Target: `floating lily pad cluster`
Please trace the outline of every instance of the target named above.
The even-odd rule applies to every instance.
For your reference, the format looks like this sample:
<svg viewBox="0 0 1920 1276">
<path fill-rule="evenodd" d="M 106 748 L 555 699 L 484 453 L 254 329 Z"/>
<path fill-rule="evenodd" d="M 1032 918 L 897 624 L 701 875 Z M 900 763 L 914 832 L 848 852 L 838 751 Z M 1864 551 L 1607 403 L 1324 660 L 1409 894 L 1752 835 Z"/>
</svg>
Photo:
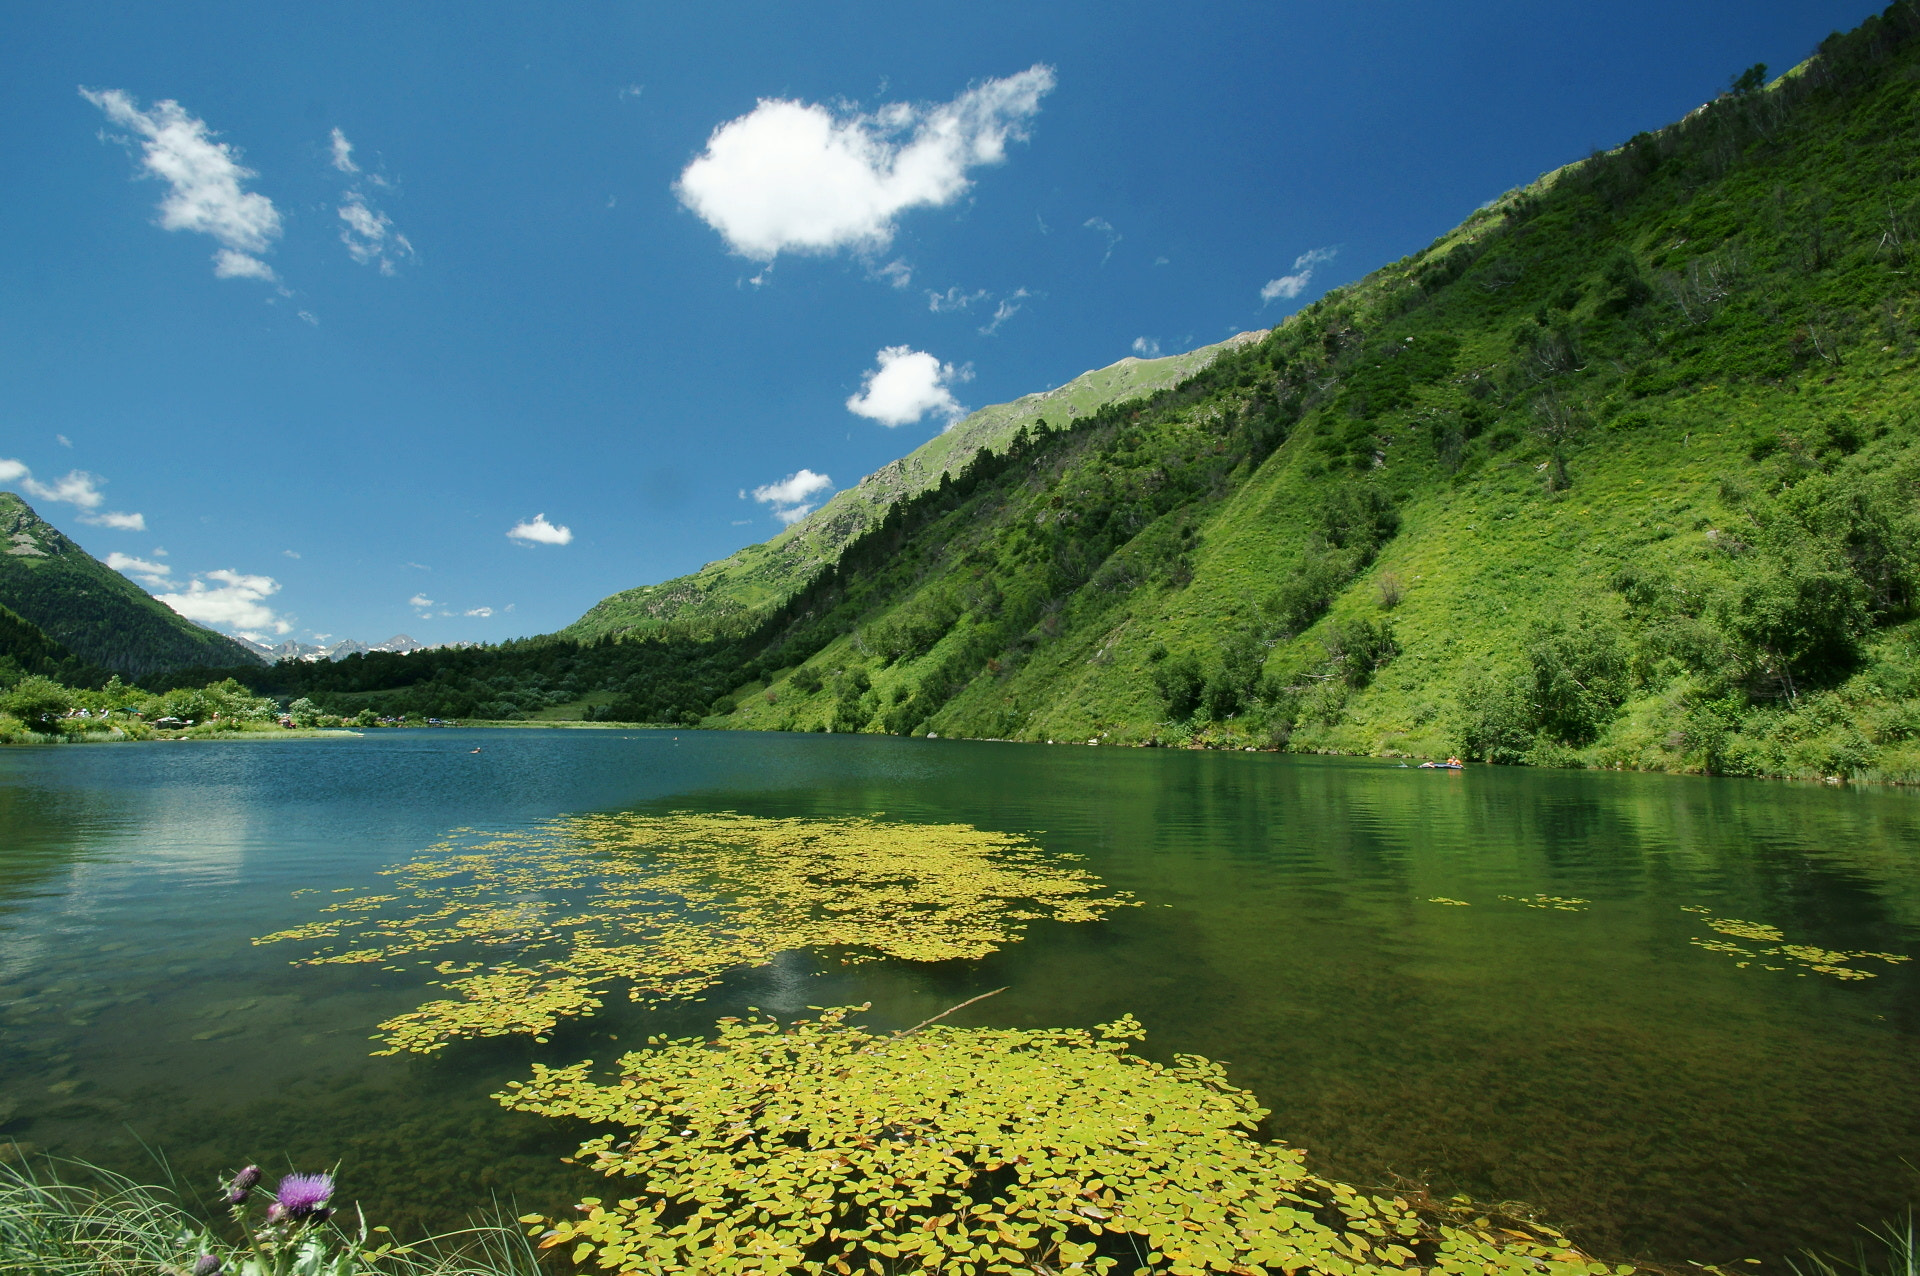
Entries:
<svg viewBox="0 0 1920 1276">
<path fill-rule="evenodd" d="M 573 1218 L 525 1217 L 545 1247 L 569 1246 L 572 1261 L 622 1273 L 968 1273 L 1072 1271 L 1363 1273 L 1404 1271 L 1610 1273 L 1549 1230 L 1427 1208 L 1311 1175 L 1300 1150 L 1250 1137 L 1266 1112 L 1207 1058 L 1179 1054 L 1170 1065 L 1145 1060 L 1129 1048 L 1145 1034 L 1131 1016 L 1089 1030 L 931 1027 L 885 1036 L 848 1023 L 853 1006 L 784 1027 L 766 1019 L 722 1019 L 718 1040 L 658 1040 L 621 1058 L 616 1080 L 594 1081 L 591 1062 L 537 1071 L 498 1097 L 513 1109 L 611 1125 L 613 1131 L 582 1146 L 583 1161 L 632 1187 L 628 1196 L 583 1201 Z"/>
<path fill-rule="evenodd" d="M 1859 968 L 1850 963 L 1869 959 L 1895 964 L 1911 960 L 1906 955 L 1880 952 L 1826 950 L 1816 946 L 1786 942 L 1785 932 L 1774 926 L 1737 919 L 1715 917 L 1706 906 L 1694 905 L 1682 909 L 1700 915 L 1707 926 L 1722 935 L 1770 946 L 1757 949 L 1749 948 L 1726 939 L 1691 938 L 1694 946 L 1736 957 L 1736 967 L 1747 968 L 1757 964 L 1763 969 L 1780 972 L 1799 965 L 1802 974 L 1811 971 L 1844 980 L 1863 980 L 1875 977 L 1876 972 Z M 1784 964 L 1774 965 L 1767 958 L 1777 959 Z"/>
<path fill-rule="evenodd" d="M 730 813 L 616 814 L 572 817 L 505 834 L 460 833 L 391 871 L 392 893 L 357 896 L 322 907 L 322 919 L 254 941 L 341 941 L 306 959 L 309 964 L 382 964 L 447 950 L 510 949 L 506 961 L 441 960 L 434 968 L 452 995 L 380 1024 L 387 1050 L 432 1053 L 458 1038 L 548 1033 L 562 1018 L 593 1013 L 616 983 L 641 1003 L 698 997 L 733 967 L 767 964 L 785 950 L 829 950 L 849 963 L 887 958 L 921 961 L 978 958 L 1016 939 L 1032 920 L 1091 921 L 1130 901 L 1075 864 L 1018 836 L 961 825 L 918 825 L 874 819 L 777 819 Z"/>
</svg>

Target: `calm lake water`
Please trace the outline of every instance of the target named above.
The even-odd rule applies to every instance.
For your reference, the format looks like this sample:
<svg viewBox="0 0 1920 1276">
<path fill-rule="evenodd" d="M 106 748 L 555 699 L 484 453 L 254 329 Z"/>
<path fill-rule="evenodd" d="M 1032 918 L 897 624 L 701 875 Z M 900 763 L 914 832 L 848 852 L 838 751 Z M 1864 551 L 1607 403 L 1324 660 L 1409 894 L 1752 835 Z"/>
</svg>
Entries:
<svg viewBox="0 0 1920 1276">
<path fill-rule="evenodd" d="M 196 1187 L 251 1157 L 273 1168 L 338 1165 L 349 1194 L 396 1228 L 452 1225 L 493 1197 L 552 1212 L 601 1183 L 561 1163 L 581 1131 L 498 1108 L 487 1096 L 538 1060 L 609 1059 L 646 1032 L 700 1033 L 717 1015 L 872 1000 L 878 1025 L 906 1025 L 985 989 L 1010 986 L 956 1022 L 1085 1026 L 1131 1011 L 1149 1026 L 1148 1052 L 1209 1054 L 1272 1109 L 1271 1132 L 1308 1149 L 1323 1172 L 1363 1184 L 1410 1178 L 1486 1200 L 1525 1200 L 1602 1254 L 1716 1262 L 1851 1245 L 1857 1228 L 1905 1211 L 1920 1167 L 1920 963 L 1850 962 L 1877 977 L 1845 981 L 1792 963 L 1777 971 L 1689 941 L 1724 941 L 1695 909 L 1778 928 L 1789 943 L 1906 955 L 1920 949 L 1920 795 L 1686 778 L 1477 768 L 1460 775 L 1402 769 L 1382 761 L 803 735 L 594 731 L 406 731 L 343 739 L 0 749 L 0 1136 L 152 1177 L 151 1147 Z M 459 827 L 511 831 L 566 813 L 683 810 L 961 822 L 1028 835 L 1143 901 L 1092 924 L 1044 923 L 982 962 L 837 966 L 805 952 L 733 977 L 705 1003 L 649 1012 L 620 1001 L 541 1046 L 522 1039 L 461 1044 L 433 1057 L 370 1058 L 374 1025 L 435 995 L 414 972 L 290 965 L 299 952 L 250 940 L 315 918 L 314 892 L 360 886 Z M 1537 895 L 1587 903 L 1529 908 Z"/>
</svg>

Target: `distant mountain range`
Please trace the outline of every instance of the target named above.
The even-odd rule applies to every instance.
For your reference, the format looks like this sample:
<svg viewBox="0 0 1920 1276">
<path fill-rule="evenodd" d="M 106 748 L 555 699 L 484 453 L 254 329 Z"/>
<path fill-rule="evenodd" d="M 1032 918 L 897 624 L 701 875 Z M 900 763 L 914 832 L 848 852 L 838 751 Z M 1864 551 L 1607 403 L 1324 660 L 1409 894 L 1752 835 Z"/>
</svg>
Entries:
<svg viewBox="0 0 1920 1276">
<path fill-rule="evenodd" d="M 462 642 L 431 644 L 421 643 L 401 633 L 377 644 L 369 644 L 353 639 L 345 639 L 326 645 L 290 641 L 271 646 L 242 639 L 237 640 L 254 652 L 269 661 L 294 660 L 310 663 L 341 660 L 352 654 L 383 653 L 407 654 L 412 652 L 450 647 L 468 647 L 476 644 Z"/>
<path fill-rule="evenodd" d="M 0 602 L 76 658 L 129 677 L 187 667 L 229 667 L 262 664 L 264 658 L 248 646 L 184 618 L 91 555 L 43 519 L 18 495 L 0 490 Z"/>
</svg>

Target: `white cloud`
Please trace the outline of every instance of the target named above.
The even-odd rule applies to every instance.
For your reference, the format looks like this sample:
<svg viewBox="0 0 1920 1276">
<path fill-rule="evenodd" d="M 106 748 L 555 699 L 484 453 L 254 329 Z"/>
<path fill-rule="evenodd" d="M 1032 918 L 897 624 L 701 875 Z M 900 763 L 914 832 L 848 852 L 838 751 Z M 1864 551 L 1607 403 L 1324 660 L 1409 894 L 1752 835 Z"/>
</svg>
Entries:
<svg viewBox="0 0 1920 1276">
<path fill-rule="evenodd" d="M 410 606 L 417 608 L 426 608 L 434 605 L 434 600 L 417 593 L 408 600 Z"/>
<path fill-rule="evenodd" d="M 1269 303 L 1277 299 L 1292 299 L 1298 297 L 1308 286 L 1315 267 L 1332 260 L 1337 254 L 1336 248 L 1316 248 L 1300 255 L 1294 260 L 1291 273 L 1268 281 L 1259 291 L 1263 304 Z"/>
<path fill-rule="evenodd" d="M 999 302 L 991 319 L 978 330 L 982 335 L 994 335 L 1002 324 L 1021 309 L 1024 300 L 1032 295 L 1024 288 L 1020 288 Z"/>
<path fill-rule="evenodd" d="M 531 519 L 517 524 L 507 532 L 508 538 L 530 544 L 541 544 L 568 545 L 574 537 L 571 529 L 563 525 L 556 525 L 548 522 L 543 512 Z"/>
<path fill-rule="evenodd" d="M 1106 247 L 1101 264 L 1104 265 L 1110 259 L 1114 249 L 1124 238 L 1109 222 L 1099 217 L 1091 217 L 1083 224 L 1083 228 L 1094 230 L 1102 234 L 1106 240 Z"/>
<path fill-rule="evenodd" d="M 264 600 L 281 589 L 279 583 L 271 577 L 241 574 L 226 568 L 209 572 L 191 581 L 186 592 L 156 594 L 157 599 L 188 619 L 207 625 L 223 625 L 237 630 L 270 631 L 277 635 L 286 635 L 293 627 L 264 604 Z M 214 586 L 207 585 L 208 580 L 216 582 Z"/>
<path fill-rule="evenodd" d="M 941 363 L 932 354 L 913 350 L 903 345 L 881 349 L 876 356 L 878 366 L 864 375 L 862 392 L 847 399 L 846 406 L 852 412 L 891 427 L 917 422 L 930 412 L 945 416 L 950 423 L 966 413 L 953 395 L 949 385 L 970 379 L 971 371 Z"/>
<path fill-rule="evenodd" d="M 340 237 L 354 260 L 362 264 L 377 264 L 382 275 L 394 275 L 396 262 L 413 256 L 412 246 L 406 236 L 394 233 L 392 219 L 368 205 L 359 191 L 349 191 L 337 211 L 343 225 Z"/>
<path fill-rule="evenodd" d="M 216 277 L 274 279 L 274 273 L 261 258 L 281 233 L 281 215 L 267 196 L 244 189 L 246 180 L 258 175 L 240 164 L 237 150 L 214 139 L 205 122 L 190 115 L 174 100 L 162 100 L 143 113 L 122 90 L 95 91 L 82 88 L 80 92 L 113 122 L 144 137 L 142 165 L 146 172 L 167 181 L 170 189 L 159 205 L 161 227 L 207 234 L 223 245 L 214 258 Z"/>
<path fill-rule="evenodd" d="M 334 167 L 341 172 L 350 173 L 360 173 L 360 168 L 352 159 L 353 146 L 339 127 L 333 127 L 330 136 L 331 160 Z"/>
<path fill-rule="evenodd" d="M 98 477 L 84 471 L 74 470 L 48 485 L 28 477 L 23 478 L 22 487 L 29 494 L 39 499 L 71 504 L 83 509 L 95 509 L 104 502 L 104 495 L 97 490 Z"/>
<path fill-rule="evenodd" d="M 1144 358 L 1158 358 L 1161 353 L 1161 346 L 1157 339 L 1145 336 L 1141 336 L 1134 339 L 1132 349 L 1135 355 Z"/>
<path fill-rule="evenodd" d="M 644 92 L 645 86 L 641 84 L 632 84 L 619 88 L 617 96 L 620 101 L 624 101 L 630 98 L 639 98 Z"/>
<path fill-rule="evenodd" d="M 782 523 L 791 524 L 806 516 L 819 504 L 817 497 L 831 489 L 833 485 L 829 476 L 804 468 L 780 482 L 757 487 L 752 491 L 755 501 L 771 506 L 774 514 Z"/>
<path fill-rule="evenodd" d="M 394 275 L 398 262 L 414 255 L 412 245 L 406 237 L 395 232 L 392 219 L 371 204 L 358 183 L 344 192 L 336 211 L 341 222 L 340 239 L 356 263 L 377 265 L 382 275 Z M 363 171 L 351 158 L 353 147 L 340 128 L 331 130 L 330 143 L 334 168 L 346 173 L 359 174 Z M 386 182 L 376 175 L 368 175 L 366 181 L 376 186 L 387 186 Z M 303 311 L 300 317 L 314 323 L 318 322 Z"/>
<path fill-rule="evenodd" d="M 487 618 L 492 616 L 493 612 L 493 608 L 484 606 L 467 610 L 464 614 L 469 617 Z"/>
<path fill-rule="evenodd" d="M 78 518 L 83 523 L 119 530 L 144 531 L 146 526 L 143 514 L 112 511 L 93 513 L 105 500 L 97 485 L 104 480 L 84 471 L 74 470 L 52 483 L 42 483 L 32 478 L 29 468 L 19 461 L 0 459 L 0 482 L 18 482 L 23 491 L 39 500 L 71 504 L 84 511 Z"/>
<path fill-rule="evenodd" d="M 301 554 L 290 549 L 282 550 L 283 556 L 296 560 L 302 558 Z"/>
<path fill-rule="evenodd" d="M 903 259 L 896 259 L 884 265 L 873 269 L 870 273 L 874 278 L 884 280 L 897 289 L 904 289 L 911 285 L 912 269 Z"/>
<path fill-rule="evenodd" d="M 756 261 L 770 261 L 781 252 L 826 253 L 849 247 L 878 252 L 892 240 L 897 216 L 910 208 L 948 205 L 970 189 L 969 168 L 1003 162 L 1008 142 L 1026 139 L 1026 126 L 1055 82 L 1052 68 L 1037 64 L 1028 70 L 972 87 L 951 102 L 931 106 L 894 102 L 866 115 L 790 100 L 762 99 L 752 112 L 720 125 L 711 136 L 703 153 L 687 165 L 674 189 L 683 203 L 723 236 L 733 251 Z"/>
<path fill-rule="evenodd" d="M 115 551 L 108 555 L 106 563 L 109 568 L 137 576 L 151 588 L 160 588 L 174 583 L 170 580 L 171 567 L 167 564 L 153 562 Z"/>
<path fill-rule="evenodd" d="M 972 293 L 966 293 L 957 285 L 951 287 L 943 293 L 928 290 L 926 294 L 929 300 L 929 310 L 935 313 L 940 313 L 965 310 L 975 303 L 990 296 L 986 289 L 978 290 Z"/>
<path fill-rule="evenodd" d="M 63 434 L 56 434 L 56 441 L 63 447 L 70 449 L 73 447 L 71 440 Z"/>
</svg>

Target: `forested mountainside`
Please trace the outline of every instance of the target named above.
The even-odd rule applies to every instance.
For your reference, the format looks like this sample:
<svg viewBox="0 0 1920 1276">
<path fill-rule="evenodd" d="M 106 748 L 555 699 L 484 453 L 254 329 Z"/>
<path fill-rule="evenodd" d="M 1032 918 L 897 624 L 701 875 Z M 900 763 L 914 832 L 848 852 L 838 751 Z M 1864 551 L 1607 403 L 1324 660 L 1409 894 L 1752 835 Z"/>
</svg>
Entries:
<svg viewBox="0 0 1920 1276">
<path fill-rule="evenodd" d="M 1156 359 L 1128 357 L 1052 389 L 977 410 L 905 456 L 846 489 L 769 541 L 749 546 L 688 576 L 622 591 L 603 600 L 558 635 L 586 642 L 606 636 L 711 636 L 746 633 L 832 563 L 852 541 L 873 528 L 897 502 L 937 486 L 942 476 L 956 474 L 980 449 L 1003 450 L 1018 430 L 1061 429 L 1103 406 L 1147 395 L 1185 380 L 1223 352 L 1266 335 L 1250 331 L 1210 346 Z"/>
<path fill-rule="evenodd" d="M 1485 208 L 1430 247 L 1314 304 L 1262 339 L 1227 352 L 1172 390 L 1102 408 L 1044 435 L 1027 429 L 922 494 L 895 503 L 821 575 L 750 629 L 715 640 L 516 644 L 510 649 L 334 665 L 321 691 L 344 702 L 458 713 L 558 697 L 597 697 L 602 717 L 739 727 L 1347 751 L 1737 773 L 1920 779 L 1920 657 L 1915 653 L 1916 487 L 1920 469 L 1913 237 L 1920 232 L 1920 21 L 1897 4 L 1768 87 L 1758 67 L 1684 121 L 1571 165 Z"/>
<path fill-rule="evenodd" d="M 245 664 L 257 671 L 263 662 L 236 641 L 188 621 L 89 554 L 41 518 L 24 500 L 11 492 L 0 492 L 0 605 L 10 609 L 81 661 L 133 677 L 189 666 Z"/>
<path fill-rule="evenodd" d="M 96 687 L 104 684 L 110 677 L 107 671 L 77 657 L 34 625 L 5 606 L 0 606 L 0 687 L 10 687 L 26 675 L 38 675 L 51 678 L 68 687 Z"/>
</svg>

